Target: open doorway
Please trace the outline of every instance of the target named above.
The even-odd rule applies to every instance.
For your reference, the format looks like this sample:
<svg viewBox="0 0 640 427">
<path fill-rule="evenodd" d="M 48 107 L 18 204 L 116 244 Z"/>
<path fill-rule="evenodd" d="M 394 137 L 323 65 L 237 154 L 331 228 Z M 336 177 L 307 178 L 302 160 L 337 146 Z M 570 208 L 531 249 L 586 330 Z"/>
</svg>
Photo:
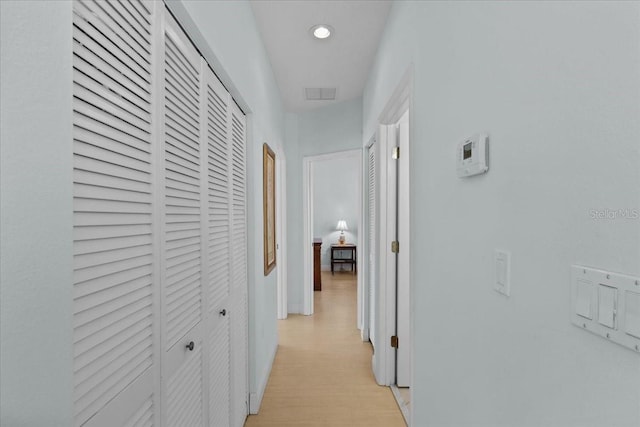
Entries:
<svg viewBox="0 0 640 427">
<path fill-rule="evenodd" d="M 411 425 L 411 390 L 413 366 L 413 313 L 411 301 L 411 245 L 410 238 L 411 220 L 410 216 L 411 194 L 410 182 L 411 102 L 413 72 L 410 67 L 379 117 L 379 128 L 376 136 L 368 146 L 369 160 L 368 164 L 369 174 L 374 176 L 367 189 L 374 192 L 373 202 L 368 203 L 369 222 L 374 221 L 373 241 L 367 242 L 374 260 L 369 263 L 369 276 L 374 280 L 367 280 L 367 285 L 374 287 L 369 303 L 371 340 L 374 345 L 373 370 L 378 384 L 391 386 L 408 425 Z"/>
<path fill-rule="evenodd" d="M 305 281 L 304 292 L 304 314 L 314 314 L 314 238 L 321 241 L 319 261 L 319 268 L 325 276 L 333 270 L 333 279 L 348 273 L 352 279 L 354 276 L 357 295 L 357 326 L 361 328 L 360 316 L 362 308 L 360 303 L 361 283 L 360 277 L 357 273 L 362 257 L 358 250 L 362 245 L 361 219 L 362 215 L 362 182 L 361 171 L 362 166 L 361 149 L 305 157 L 303 166 L 304 216 L 304 245 L 305 249 L 304 260 Z M 344 245 L 338 244 L 344 238 Z"/>
</svg>

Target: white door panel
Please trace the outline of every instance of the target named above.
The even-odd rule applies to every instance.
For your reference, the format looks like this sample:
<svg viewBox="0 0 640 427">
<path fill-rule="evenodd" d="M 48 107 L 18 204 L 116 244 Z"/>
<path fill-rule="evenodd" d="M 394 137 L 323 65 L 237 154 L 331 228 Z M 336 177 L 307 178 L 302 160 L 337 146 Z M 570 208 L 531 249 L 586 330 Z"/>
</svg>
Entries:
<svg viewBox="0 0 640 427">
<path fill-rule="evenodd" d="M 231 195 L 231 209 L 232 213 L 231 228 L 231 276 L 230 297 L 231 347 L 232 351 L 231 370 L 232 381 L 231 386 L 231 426 L 240 427 L 244 424 L 248 411 L 248 317 L 247 252 L 246 163 L 246 123 L 245 116 L 234 102 L 231 106 L 231 166 L 232 170 Z"/>
<path fill-rule="evenodd" d="M 202 93 L 202 110 L 206 116 L 202 128 L 203 145 L 207 151 L 206 161 L 203 165 L 203 174 L 206 178 L 206 189 L 203 193 L 203 200 L 207 200 L 204 212 L 203 235 L 206 235 L 207 270 L 206 296 L 207 304 L 206 317 L 208 349 L 207 371 L 208 375 L 208 426 L 230 426 L 230 377 L 230 323 L 231 237 L 231 169 L 230 109 L 231 97 L 202 59 L 202 70 L 204 81 L 204 89 Z"/>
<path fill-rule="evenodd" d="M 376 166 L 376 141 L 368 148 L 368 196 L 367 200 L 368 214 L 368 249 L 369 251 L 367 259 L 368 263 L 368 277 L 369 307 L 368 311 L 369 317 L 369 338 L 374 348 L 376 347 L 376 308 L 376 242 L 376 217 L 377 219 L 376 210 L 377 209 L 376 202 L 377 181 Z"/>
<path fill-rule="evenodd" d="M 151 111 L 151 3 L 133 1 L 126 10 L 119 10 L 120 5 L 112 2 L 73 2 L 73 75 L 74 231 L 74 291 L 73 296 L 75 425 L 98 426 L 124 425 L 133 419 L 143 420 L 153 418 L 154 400 L 154 357 L 155 353 L 153 303 L 158 291 L 153 282 L 155 264 L 152 225 L 154 192 L 152 170 L 153 161 Z M 135 45 L 130 44 L 135 33 Z M 142 33 L 134 32 L 134 25 Z"/>
<path fill-rule="evenodd" d="M 246 202 L 246 118 L 162 2 L 74 0 L 73 15 L 74 292 L 73 296 L 75 425 L 93 427 L 192 426 L 243 426 L 247 414 L 248 380 L 247 213 Z"/>
<path fill-rule="evenodd" d="M 205 345 L 202 329 L 203 313 L 203 266 L 204 262 L 201 223 L 201 165 L 203 154 L 200 138 L 201 117 L 200 112 L 200 57 L 171 15 L 165 12 L 165 47 L 164 78 L 165 82 L 164 111 L 165 124 L 164 141 L 164 205 L 163 250 L 164 254 L 163 299 L 163 346 L 165 351 L 162 365 L 165 419 L 167 427 L 175 427 L 203 425 L 205 407 L 203 403 L 204 379 L 203 353 Z"/>
<path fill-rule="evenodd" d="M 411 370 L 410 353 L 411 344 L 410 323 L 410 240 L 409 189 L 409 115 L 407 111 L 398 122 L 398 145 L 400 149 L 400 155 L 398 167 L 398 239 L 400 246 L 397 263 L 397 330 L 398 340 L 396 382 L 399 387 L 410 387 Z"/>
</svg>

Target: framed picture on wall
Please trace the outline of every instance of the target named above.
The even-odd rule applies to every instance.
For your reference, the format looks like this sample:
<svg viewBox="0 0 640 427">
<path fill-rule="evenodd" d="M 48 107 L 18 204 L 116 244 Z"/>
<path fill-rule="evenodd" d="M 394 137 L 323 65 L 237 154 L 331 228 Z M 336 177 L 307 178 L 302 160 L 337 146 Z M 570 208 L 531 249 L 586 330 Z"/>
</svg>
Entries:
<svg viewBox="0 0 640 427">
<path fill-rule="evenodd" d="M 276 264 L 275 201 L 275 154 L 265 142 L 263 145 L 263 201 L 264 241 L 264 275 L 267 276 L 274 268 Z"/>
</svg>

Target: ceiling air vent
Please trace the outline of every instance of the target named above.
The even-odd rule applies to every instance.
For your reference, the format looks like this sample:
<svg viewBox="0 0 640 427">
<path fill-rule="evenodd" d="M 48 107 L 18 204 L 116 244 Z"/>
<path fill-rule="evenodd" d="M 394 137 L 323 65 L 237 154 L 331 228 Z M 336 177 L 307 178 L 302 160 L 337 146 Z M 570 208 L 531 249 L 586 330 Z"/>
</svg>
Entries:
<svg viewBox="0 0 640 427">
<path fill-rule="evenodd" d="M 336 100 L 336 94 L 337 88 L 305 88 L 305 96 L 306 100 L 311 101 Z"/>
</svg>

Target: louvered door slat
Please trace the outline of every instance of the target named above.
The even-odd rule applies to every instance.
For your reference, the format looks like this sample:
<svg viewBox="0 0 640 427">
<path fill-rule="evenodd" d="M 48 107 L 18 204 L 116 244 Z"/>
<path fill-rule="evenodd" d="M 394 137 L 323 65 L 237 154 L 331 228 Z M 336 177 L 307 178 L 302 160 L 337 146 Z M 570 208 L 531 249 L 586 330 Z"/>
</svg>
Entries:
<svg viewBox="0 0 640 427">
<path fill-rule="evenodd" d="M 146 22 L 151 22 L 149 21 L 151 2 L 153 0 L 142 0 L 138 2 L 131 2 L 129 3 L 132 7 L 136 9 L 138 13 L 145 21 Z M 146 24 L 144 27 L 146 28 Z"/>
<path fill-rule="evenodd" d="M 150 93 L 150 74 L 143 69 L 140 65 L 134 61 L 125 53 L 121 51 L 117 44 L 98 31 L 77 13 L 74 16 L 74 24 L 76 31 L 74 31 L 74 39 L 94 55 L 98 56 L 108 63 L 113 64 L 110 68 L 117 70 L 130 81 L 148 94 Z"/>
<path fill-rule="evenodd" d="M 153 1 L 151 0 L 145 0 L 133 2 L 126 0 L 119 0 L 115 1 L 109 1 L 109 7 L 112 8 L 121 19 L 119 20 L 126 22 L 127 26 L 135 31 L 132 36 L 144 39 L 148 39 L 150 32 L 150 26 L 149 26 L 151 14 L 149 11 L 151 10 L 150 6 Z M 128 4 L 134 6 L 135 5 L 134 9 L 142 14 L 142 19 L 137 13 L 132 15 L 125 6 Z M 100 0 L 99 3 L 104 3 Z"/>
<path fill-rule="evenodd" d="M 138 225 L 134 226 L 130 225 L 125 225 L 123 226 L 104 226 L 82 227 L 74 227 L 73 233 L 74 241 L 82 241 L 84 242 L 93 240 L 96 244 L 100 244 L 100 239 L 107 239 L 121 237 L 135 236 L 151 234 L 152 232 L 150 225 Z"/>
<path fill-rule="evenodd" d="M 99 369 L 100 375 L 95 378 L 89 370 L 80 369 L 75 372 L 76 378 L 76 387 L 81 391 L 83 387 L 88 389 L 100 386 L 107 378 L 121 374 L 122 362 L 129 360 L 131 354 L 140 354 L 152 346 L 152 340 L 148 335 L 145 330 L 151 323 L 151 318 L 147 321 L 136 326 L 142 330 L 133 329 L 133 328 L 127 330 L 126 340 L 115 344 L 112 351 L 107 354 L 100 354 L 100 357 L 91 358 L 87 357 L 88 362 L 95 364 Z M 97 348 L 96 352 L 100 351 Z"/>
<path fill-rule="evenodd" d="M 118 17 L 109 3 L 105 2 L 79 1 L 77 8 L 82 15 L 88 13 L 97 15 L 100 18 L 92 20 L 91 25 L 99 32 L 106 37 L 102 40 L 109 40 L 109 47 L 113 50 L 114 44 L 117 45 L 117 49 L 125 54 L 142 68 L 143 72 L 149 67 L 149 55 L 150 51 L 147 44 L 146 49 L 142 48 L 145 43 L 136 42 L 136 39 L 131 37 L 130 33 L 131 27 L 126 20 L 120 19 L 121 20 L 113 19 L 112 15 Z"/>
<path fill-rule="evenodd" d="M 119 147 L 116 151 L 122 150 L 122 154 L 129 155 L 131 149 L 135 149 L 147 153 L 151 152 L 147 137 L 139 138 L 127 133 L 122 129 L 118 129 L 108 124 L 101 123 L 84 114 L 78 112 L 74 112 L 74 124 L 77 131 L 76 140 L 83 142 L 91 141 L 107 148 Z M 136 152 L 133 157 L 140 157 Z"/>
<path fill-rule="evenodd" d="M 86 117 L 94 121 L 93 126 L 100 127 L 104 126 L 116 129 L 136 139 L 144 141 L 148 140 L 148 134 L 141 128 L 121 119 L 107 111 L 108 107 L 101 106 L 92 99 L 86 99 L 74 98 L 73 104 L 74 110 L 79 112 Z"/>
<path fill-rule="evenodd" d="M 106 26 L 117 30 L 116 36 L 130 48 L 136 51 L 140 62 L 148 62 L 149 55 L 151 51 L 149 40 L 145 37 L 140 37 L 129 20 L 123 18 L 122 14 L 115 8 L 113 3 L 101 1 L 98 2 L 92 1 L 81 0 L 80 3 L 89 10 L 95 13 L 99 13 L 103 17 L 103 21 Z M 136 8 L 140 7 L 140 2 L 129 2 Z M 140 12 L 144 15 L 146 15 L 145 20 L 148 19 L 149 13 L 147 10 Z M 146 26 L 151 22 L 147 21 Z"/>
<path fill-rule="evenodd" d="M 110 104 L 118 108 L 112 108 L 112 110 L 123 115 L 128 121 L 139 127 L 147 125 L 151 123 L 151 114 L 140 107 L 138 104 L 127 99 L 115 92 L 103 92 L 104 84 L 97 80 L 79 71 L 74 80 L 78 86 L 77 91 L 83 90 L 95 99 L 106 98 Z"/>
<path fill-rule="evenodd" d="M 141 110 L 150 113 L 149 106 L 145 100 L 145 95 L 143 90 L 136 86 L 122 74 L 110 72 L 115 68 L 88 50 L 78 42 L 74 40 L 74 46 L 73 67 L 80 79 L 84 79 L 88 78 L 105 87 L 108 87 L 110 91 L 123 98 L 127 102 Z"/>
<path fill-rule="evenodd" d="M 95 316 L 102 314 L 97 307 L 102 306 L 105 311 L 109 309 L 103 306 L 110 304 L 117 305 L 117 299 L 127 296 L 133 299 L 135 294 L 143 294 L 149 290 L 143 289 L 150 285 L 150 274 L 147 274 L 141 278 L 120 283 L 116 286 L 106 287 L 90 293 L 84 292 L 83 297 L 76 294 L 77 302 L 75 309 L 75 313 L 79 314 L 85 311 Z M 148 262 L 147 267 L 151 262 L 150 258 L 139 257 Z M 141 269 L 143 273 L 147 273 L 149 269 Z M 78 316 L 79 320 L 82 316 Z"/>
<path fill-rule="evenodd" d="M 143 135 L 139 132 L 150 124 L 150 120 L 146 121 L 131 113 L 125 108 L 126 106 L 119 97 L 108 94 L 102 97 L 98 96 L 92 91 L 79 84 L 74 84 L 74 95 L 81 97 L 83 101 L 94 106 L 100 106 L 101 111 L 94 114 L 95 118 L 104 123 L 108 123 L 114 119 L 126 123 L 130 134 L 139 138 Z M 99 88 L 93 87 L 92 90 L 100 90 Z"/>
<path fill-rule="evenodd" d="M 123 248 L 134 247 L 151 244 L 152 240 L 150 235 L 142 235 L 140 236 L 129 236 L 120 238 L 104 239 L 98 244 L 93 241 L 77 241 L 74 247 L 74 255 L 78 255 L 98 253 L 111 250 Z M 90 207 L 84 208 L 83 203 L 76 203 L 76 211 L 82 211 Z M 113 208 L 110 206 L 106 206 L 98 208 L 105 212 L 107 208 Z M 121 211 L 126 208 L 115 206 L 114 209 Z"/>
<path fill-rule="evenodd" d="M 142 245 L 118 248 L 113 250 L 82 254 L 74 256 L 74 261 L 78 267 L 78 269 L 87 269 L 98 266 L 102 264 L 112 264 L 124 262 L 129 259 L 133 259 L 140 260 L 140 264 L 145 265 L 151 265 L 151 259 L 148 255 L 151 249 L 151 244 L 146 245 Z"/>
<path fill-rule="evenodd" d="M 115 62 L 117 61 L 109 62 L 111 58 L 103 58 L 99 52 L 95 53 L 92 49 L 91 41 L 83 34 L 74 31 L 74 41 L 73 45 L 74 53 L 74 69 L 79 70 L 97 80 L 103 78 L 108 79 L 111 83 L 109 87 L 114 83 L 121 88 L 136 96 L 140 103 L 145 105 L 145 100 L 149 94 L 144 85 L 140 87 L 139 79 L 133 79 L 125 73 L 121 73 Z M 95 67 L 95 72 L 90 69 Z"/>
<path fill-rule="evenodd" d="M 151 304 L 142 297 L 137 301 L 129 302 L 125 305 L 105 315 L 100 317 L 102 324 L 97 326 L 93 323 L 76 323 L 73 338 L 76 343 L 83 343 L 84 348 L 79 345 L 74 349 L 78 355 L 89 349 L 97 348 L 104 342 L 121 333 L 125 330 L 151 314 Z M 84 367 L 83 363 L 79 363 L 77 367 Z"/>
<path fill-rule="evenodd" d="M 80 127 L 76 127 L 75 141 L 90 145 L 97 144 L 105 150 L 118 153 L 123 156 L 127 157 L 131 159 L 138 160 L 140 156 L 144 156 L 150 152 L 150 147 L 146 147 L 142 145 L 135 144 L 133 145 L 124 143 L 120 141 L 105 137 L 98 133 L 87 130 Z M 80 166 L 76 169 L 82 169 Z M 143 178 L 141 182 L 145 182 Z"/>
<path fill-rule="evenodd" d="M 102 418 L 100 412 L 131 399 L 125 390 L 146 390 L 146 396 L 152 396 L 151 382 L 140 383 L 152 366 L 153 344 L 153 325 L 152 314 L 153 294 L 152 275 L 153 269 L 152 218 L 151 87 L 150 50 L 142 47 L 150 45 L 150 9 L 140 8 L 146 15 L 146 35 L 135 41 L 127 30 L 130 26 L 123 17 L 115 14 L 109 2 L 74 2 L 73 29 L 74 77 L 73 95 L 74 151 L 74 320 L 74 373 L 75 425 L 91 424 Z M 149 405 L 143 413 L 151 414 Z"/>
<path fill-rule="evenodd" d="M 136 29 L 137 29 L 142 37 L 145 37 L 145 33 L 149 33 L 149 22 L 148 18 L 146 14 L 140 12 L 138 8 L 134 7 L 132 3 L 128 1 L 119 0 L 118 5 L 122 6 L 123 9 L 126 10 L 133 19 L 127 19 L 128 22 L 133 22 L 137 23 Z"/>
<path fill-rule="evenodd" d="M 201 169 L 206 151 L 201 147 L 200 140 L 201 116 L 199 94 L 200 88 L 200 56 L 171 15 L 166 10 L 165 18 L 163 78 L 164 82 L 164 168 L 162 172 L 164 181 L 163 239 L 164 243 L 163 350 L 164 403 L 167 426 L 172 427 L 208 425 L 204 422 L 204 386 L 203 367 L 206 341 L 203 337 L 203 284 L 206 279 L 206 256 L 203 251 L 206 236 L 202 236 L 203 209 L 206 203 L 202 201 L 203 180 Z M 191 341 L 195 344 L 192 350 L 185 349 Z"/>
<path fill-rule="evenodd" d="M 194 65 L 192 60 L 185 55 L 184 51 L 192 47 L 188 42 L 182 43 L 178 40 L 168 37 L 165 44 L 166 50 L 166 66 L 165 71 L 170 82 L 175 86 L 180 86 L 180 96 L 186 98 L 185 103 L 197 103 L 199 96 L 199 80 L 196 76 L 199 74 L 198 67 Z"/>
<path fill-rule="evenodd" d="M 192 115 L 198 113 L 197 111 L 193 111 L 188 101 L 184 99 L 180 94 L 180 90 L 174 87 L 174 81 L 170 80 L 167 80 L 167 84 L 164 88 L 175 102 L 171 109 L 172 113 L 180 117 L 180 119 L 185 121 L 189 123 L 193 126 L 197 126 L 197 121 L 193 120 Z"/>
</svg>

